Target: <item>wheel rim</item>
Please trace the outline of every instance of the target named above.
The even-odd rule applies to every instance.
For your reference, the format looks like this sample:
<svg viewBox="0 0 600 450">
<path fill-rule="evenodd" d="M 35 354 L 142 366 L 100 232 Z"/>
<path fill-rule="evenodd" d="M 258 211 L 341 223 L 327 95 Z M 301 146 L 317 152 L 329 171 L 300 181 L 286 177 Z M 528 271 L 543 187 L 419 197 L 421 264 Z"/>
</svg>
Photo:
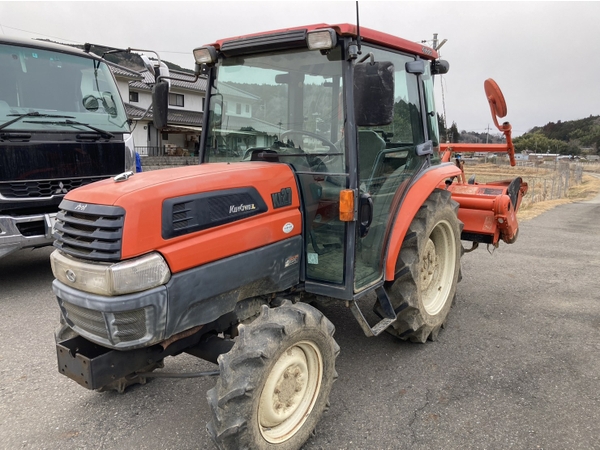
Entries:
<svg viewBox="0 0 600 450">
<path fill-rule="evenodd" d="M 445 221 L 440 221 L 433 229 L 426 243 L 421 258 L 420 278 L 421 282 L 421 292 L 423 303 L 423 307 L 428 314 L 433 316 L 440 312 L 448 300 L 448 296 L 451 289 L 455 270 L 456 260 L 456 242 L 453 230 L 449 222 Z"/>
<path fill-rule="evenodd" d="M 301 427 L 308 417 L 316 401 L 320 390 L 323 371 L 323 365 L 321 353 L 313 342 L 303 341 L 293 345 L 284 351 L 269 374 L 260 397 L 258 411 L 258 417 L 261 434 L 269 443 L 281 443 L 291 438 Z"/>
</svg>

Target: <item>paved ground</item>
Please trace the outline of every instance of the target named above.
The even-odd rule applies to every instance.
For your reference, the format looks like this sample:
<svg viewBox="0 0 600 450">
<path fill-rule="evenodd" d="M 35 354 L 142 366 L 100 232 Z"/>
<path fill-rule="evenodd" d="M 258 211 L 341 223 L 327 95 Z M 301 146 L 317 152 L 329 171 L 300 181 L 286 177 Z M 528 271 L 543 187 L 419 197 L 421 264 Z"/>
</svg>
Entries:
<svg viewBox="0 0 600 450">
<path fill-rule="evenodd" d="M 340 375 L 331 397 L 331 408 L 304 449 L 508 449 L 600 449 L 600 196 L 595 203 L 566 204 L 522 225 L 519 241 L 511 246 L 504 245 L 491 255 L 484 248 L 463 256 L 463 277 L 449 322 L 438 342 L 421 345 L 399 342 L 387 335 L 376 338 L 365 338 L 348 309 L 332 306 L 325 311 L 337 327 L 336 337 L 342 349 L 337 366 Z M 213 379 L 159 380 L 131 389 L 124 395 L 90 392 L 57 373 L 52 332 L 59 313 L 50 289 L 52 278 L 48 262 L 49 249 L 22 252 L 0 261 L 0 304 L 4 319 L 0 324 L 0 448 L 63 449 L 212 449 L 204 427 L 209 415 L 204 393 L 215 383 Z M 168 371 L 197 371 L 214 367 L 189 357 L 167 360 Z"/>
</svg>

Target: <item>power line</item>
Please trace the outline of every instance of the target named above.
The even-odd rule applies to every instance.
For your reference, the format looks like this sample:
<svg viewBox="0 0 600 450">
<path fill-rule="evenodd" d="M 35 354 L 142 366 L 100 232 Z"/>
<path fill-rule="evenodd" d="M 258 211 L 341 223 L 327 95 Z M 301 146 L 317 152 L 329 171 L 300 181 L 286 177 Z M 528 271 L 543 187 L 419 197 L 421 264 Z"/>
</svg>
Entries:
<svg viewBox="0 0 600 450">
<path fill-rule="evenodd" d="M 62 41 L 72 42 L 73 43 L 82 44 L 82 42 L 61 37 L 56 36 L 48 35 L 41 33 L 10 26 L 4 25 L 0 23 L 0 29 L 4 35 L 5 33 L 3 28 L 6 28 L 20 31 L 33 34 L 51 38 L 58 39 Z M 157 50 L 157 52 L 162 53 L 179 54 L 183 54 L 192 55 L 191 51 L 184 52 L 180 51 L 175 51 Z"/>
<path fill-rule="evenodd" d="M 31 31 L 9 26 L 0 24 L 0 27 L 12 29 L 24 32 L 52 38 L 75 43 L 80 43 L 80 42 L 67 39 L 60 37 L 48 35 L 41 33 Z"/>
</svg>

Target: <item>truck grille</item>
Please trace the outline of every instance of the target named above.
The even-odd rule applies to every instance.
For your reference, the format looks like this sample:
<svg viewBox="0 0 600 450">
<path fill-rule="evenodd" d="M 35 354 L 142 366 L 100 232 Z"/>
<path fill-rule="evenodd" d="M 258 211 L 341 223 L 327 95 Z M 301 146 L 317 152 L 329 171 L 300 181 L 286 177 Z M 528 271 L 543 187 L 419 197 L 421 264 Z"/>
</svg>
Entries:
<svg viewBox="0 0 600 450">
<path fill-rule="evenodd" d="M 4 182 L 0 183 L 0 196 L 6 199 L 15 199 L 34 198 L 38 199 L 45 198 L 49 198 L 56 195 L 63 195 L 76 188 L 104 179 L 106 177 L 94 177 L 90 178 L 60 179 L 30 181 L 24 181 Z"/>
<path fill-rule="evenodd" d="M 121 256 L 122 238 L 125 213 L 124 209 L 120 207 L 79 203 L 63 199 L 59 207 L 60 209 L 57 215 L 56 229 L 54 246 L 60 249 L 67 254 L 84 259 L 100 261 L 119 261 Z"/>
<path fill-rule="evenodd" d="M 146 320 L 146 308 L 128 311 L 112 313 L 104 313 L 78 306 L 68 302 L 62 301 L 61 304 L 65 317 L 69 323 L 92 335 L 115 344 L 122 342 L 129 342 L 142 339 L 147 333 Z M 110 327 L 110 332 L 107 326 L 108 323 Z"/>
</svg>

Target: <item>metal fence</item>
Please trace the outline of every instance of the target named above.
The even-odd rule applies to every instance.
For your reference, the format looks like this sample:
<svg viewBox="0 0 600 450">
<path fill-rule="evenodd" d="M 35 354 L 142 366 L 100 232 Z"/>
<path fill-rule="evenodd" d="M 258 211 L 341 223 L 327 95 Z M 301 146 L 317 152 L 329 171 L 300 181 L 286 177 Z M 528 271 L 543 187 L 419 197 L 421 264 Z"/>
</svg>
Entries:
<svg viewBox="0 0 600 450">
<path fill-rule="evenodd" d="M 523 206 L 530 204 L 567 197 L 569 189 L 574 186 L 581 184 L 583 176 L 583 166 L 580 164 L 571 164 L 567 162 L 558 162 L 554 170 L 544 176 L 528 176 L 526 180 L 529 186 L 528 194 L 523 198 Z"/>
<path fill-rule="evenodd" d="M 135 151 L 141 156 L 161 156 L 165 154 L 165 151 L 163 147 L 155 146 L 135 146 Z"/>
<path fill-rule="evenodd" d="M 510 170 L 511 176 L 521 176 L 528 185 L 528 192 L 522 202 L 522 206 L 524 206 L 543 201 L 553 200 L 567 197 L 569 189 L 582 183 L 584 170 L 589 172 L 590 166 L 579 162 L 559 161 L 534 162 L 526 161 L 517 161 L 516 166 L 525 170 Z M 509 164 L 498 157 L 494 164 L 498 166 L 498 172 L 504 172 Z M 487 174 L 482 176 L 477 176 L 477 181 L 484 182 L 488 182 L 498 178 L 498 175 Z M 473 172 L 477 173 L 476 167 L 473 167 Z"/>
</svg>

